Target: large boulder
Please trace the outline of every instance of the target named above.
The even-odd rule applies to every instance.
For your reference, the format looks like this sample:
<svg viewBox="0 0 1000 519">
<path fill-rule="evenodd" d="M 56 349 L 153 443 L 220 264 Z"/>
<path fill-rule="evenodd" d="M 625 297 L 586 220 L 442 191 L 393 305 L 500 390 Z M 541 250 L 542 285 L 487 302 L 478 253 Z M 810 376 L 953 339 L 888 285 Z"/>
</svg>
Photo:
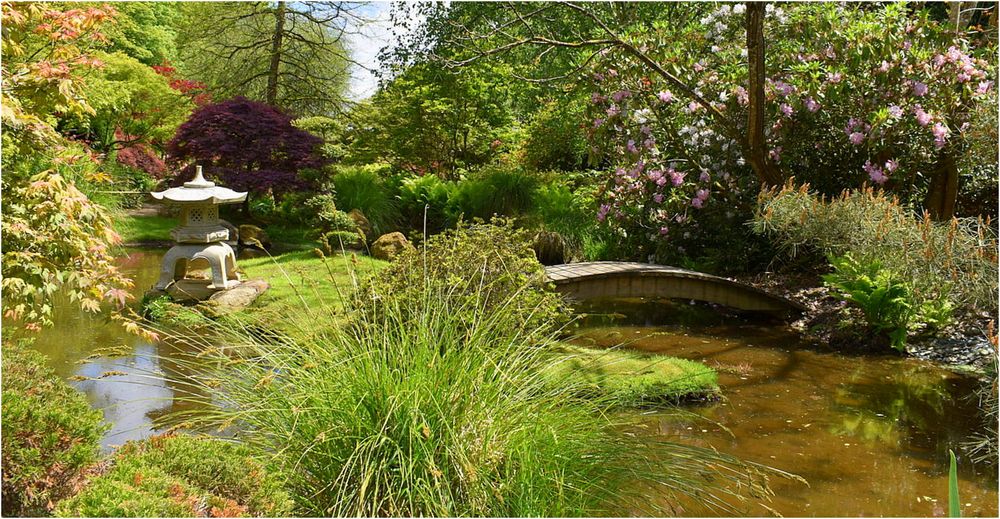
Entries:
<svg viewBox="0 0 1000 519">
<path fill-rule="evenodd" d="M 234 225 L 228 221 L 220 218 L 219 223 L 229 231 L 229 236 L 227 240 L 225 240 L 226 243 L 234 247 L 238 245 L 239 241 L 239 229 Z"/>
<path fill-rule="evenodd" d="M 347 215 L 356 223 L 358 229 L 363 235 L 364 240 L 370 240 L 374 235 L 374 229 L 370 222 L 361 210 L 357 209 L 352 209 Z"/>
<path fill-rule="evenodd" d="M 247 247 L 252 247 L 265 250 L 270 248 L 271 242 L 266 232 L 259 227 L 253 225 L 245 224 L 239 226 L 238 231 L 239 245 Z"/>
<path fill-rule="evenodd" d="M 533 249 L 539 262 L 545 266 L 562 264 L 566 263 L 568 247 L 565 240 L 560 234 L 549 231 L 540 231 L 534 236 Z"/>
<path fill-rule="evenodd" d="M 398 232 L 393 232 L 380 236 L 370 247 L 370 252 L 373 257 L 383 260 L 390 260 L 399 254 L 406 250 L 414 249 L 413 247 L 402 233 Z"/>
<path fill-rule="evenodd" d="M 255 279 L 242 282 L 230 289 L 219 291 L 211 295 L 208 299 L 215 304 L 217 312 L 224 313 L 249 306 L 257 297 L 269 288 L 269 284 L 264 279 Z"/>
</svg>

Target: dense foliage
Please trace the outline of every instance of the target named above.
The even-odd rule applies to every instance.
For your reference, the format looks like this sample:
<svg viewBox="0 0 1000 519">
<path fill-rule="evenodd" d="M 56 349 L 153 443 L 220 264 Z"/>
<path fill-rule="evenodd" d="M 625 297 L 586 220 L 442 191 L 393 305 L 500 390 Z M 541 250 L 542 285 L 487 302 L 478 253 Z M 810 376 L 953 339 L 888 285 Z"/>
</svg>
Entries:
<svg viewBox="0 0 1000 519">
<path fill-rule="evenodd" d="M 523 230 L 516 230 L 509 221 L 496 220 L 489 224 L 464 224 L 429 238 L 421 248 L 405 252 L 388 267 L 375 274 L 359 292 L 356 305 L 360 313 L 367 316 L 365 323 L 380 324 L 386 303 L 391 300 L 403 319 L 411 313 L 418 317 L 431 296 L 435 302 L 447 297 L 451 311 L 463 313 L 472 321 L 481 313 L 497 312 L 500 306 L 510 306 L 509 311 L 515 319 L 524 318 L 516 326 L 526 338 L 552 333 L 551 326 L 566 320 L 566 306 L 556 294 L 545 289 L 545 273 L 531 248 L 530 235 Z"/>
<path fill-rule="evenodd" d="M 41 5 L 3 3 L 3 123 L 2 188 L 5 193 L 3 217 L 3 292 L 5 317 L 20 320 L 32 328 L 50 321 L 53 294 L 61 288 L 67 291 L 70 299 L 88 311 L 97 311 L 101 301 L 111 300 L 123 305 L 130 282 L 114 268 L 111 248 L 118 240 L 107 208 L 92 202 L 78 187 L 102 184 L 110 180 L 87 150 L 56 132 L 54 114 L 59 113 L 85 116 L 96 112 L 81 95 L 84 72 L 102 65 L 90 52 L 105 39 L 99 31 L 116 12 L 110 7 L 58 10 Z"/>
<path fill-rule="evenodd" d="M 346 44 L 346 37 L 355 33 L 363 23 L 362 3 L 333 1 L 298 2 L 197 2 L 173 4 L 180 19 L 174 26 L 177 33 L 178 66 L 185 77 L 203 83 L 220 98 L 243 97 L 269 104 L 300 116 L 326 116 L 343 108 L 352 59 Z"/>
<path fill-rule="evenodd" d="M 181 125 L 167 147 L 168 152 L 173 160 L 179 163 L 189 163 L 178 179 L 191 178 L 195 161 L 205 167 L 206 173 L 219 179 L 230 188 L 259 194 L 267 192 L 279 193 L 305 188 L 309 183 L 301 176 L 304 170 L 320 167 L 325 163 L 318 150 L 322 140 L 292 125 L 290 116 L 275 108 L 266 104 L 239 97 L 230 100 L 205 106 L 196 110 L 186 122 Z"/>
<path fill-rule="evenodd" d="M 5 516 L 46 516 L 55 502 L 71 495 L 84 470 L 97 460 L 100 439 L 107 427 L 103 422 L 101 411 L 92 409 L 86 398 L 45 365 L 45 358 L 31 349 L 27 342 L 8 340 L 5 333 L 2 352 L 2 425 L 3 507 Z"/>
<path fill-rule="evenodd" d="M 130 442 L 118 449 L 110 460 L 110 469 L 89 480 L 84 488 L 74 496 L 59 503 L 54 515 L 62 517 L 276 517 L 289 515 L 293 503 L 282 487 L 282 482 L 276 473 L 252 457 L 250 449 L 222 439 L 165 435 L 138 442 Z"/>
</svg>

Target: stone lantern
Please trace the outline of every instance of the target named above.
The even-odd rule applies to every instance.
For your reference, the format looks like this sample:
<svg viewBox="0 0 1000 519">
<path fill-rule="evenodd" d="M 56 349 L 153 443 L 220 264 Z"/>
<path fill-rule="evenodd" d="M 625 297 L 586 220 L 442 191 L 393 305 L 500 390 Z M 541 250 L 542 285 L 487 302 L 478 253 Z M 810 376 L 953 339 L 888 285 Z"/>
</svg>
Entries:
<svg viewBox="0 0 1000 519">
<path fill-rule="evenodd" d="M 235 252 L 226 242 L 229 238 L 229 231 L 218 218 L 218 205 L 243 202 L 248 194 L 218 186 L 204 178 L 201 166 L 197 166 L 194 179 L 178 187 L 151 193 L 153 198 L 180 207 L 180 225 L 170 232 L 176 244 L 165 253 L 162 261 L 160 275 L 154 289 L 163 290 L 173 289 L 190 299 L 205 299 L 215 292 L 232 288 L 241 282 L 235 268 Z M 198 259 L 206 259 L 211 269 L 211 281 L 187 278 L 190 263 Z"/>
</svg>

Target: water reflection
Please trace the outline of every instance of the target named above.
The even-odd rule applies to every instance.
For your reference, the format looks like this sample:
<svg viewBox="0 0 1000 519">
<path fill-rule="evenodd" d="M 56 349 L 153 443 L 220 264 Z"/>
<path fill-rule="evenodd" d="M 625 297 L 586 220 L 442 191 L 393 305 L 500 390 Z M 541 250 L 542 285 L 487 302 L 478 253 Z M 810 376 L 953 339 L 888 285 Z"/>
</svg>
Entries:
<svg viewBox="0 0 1000 519">
<path fill-rule="evenodd" d="M 774 510 L 786 516 L 927 516 L 944 514 L 947 492 L 947 449 L 958 449 L 978 425 L 978 407 L 965 396 L 972 392 L 976 381 L 916 360 L 892 356 L 853 356 L 836 353 L 821 345 L 805 344 L 796 334 L 773 323 L 763 325 L 737 315 L 722 315 L 703 305 L 649 304 L 615 301 L 612 306 L 590 305 L 591 312 L 609 308 L 627 317 L 612 327 L 606 317 L 591 318 L 580 342 L 602 347 L 625 343 L 637 349 L 699 360 L 719 370 L 724 401 L 686 411 L 664 411 L 643 416 L 651 433 L 714 448 L 801 475 L 811 486 L 774 479 Z M 959 459 L 960 492 L 965 516 L 997 516 L 997 472 Z M 687 509 L 687 515 L 707 514 L 705 510 Z M 767 510 L 757 509 L 749 512 L 766 515 Z"/>
<path fill-rule="evenodd" d="M 129 440 L 145 438 L 162 429 L 160 419 L 166 414 L 188 408 L 193 404 L 177 397 L 211 398 L 206 395 L 191 395 L 187 386 L 183 384 L 184 370 L 175 359 L 181 346 L 164 342 L 151 343 L 129 333 L 105 317 L 82 313 L 67 301 L 57 301 L 53 318 L 54 326 L 41 330 L 32 346 L 45 354 L 54 370 L 85 394 L 92 406 L 103 411 L 105 421 L 112 426 L 102 440 L 102 448 L 106 451 Z M 135 280 L 133 292 L 137 299 L 156 282 L 162 252 L 131 251 L 119 259 L 120 269 Z"/>
</svg>

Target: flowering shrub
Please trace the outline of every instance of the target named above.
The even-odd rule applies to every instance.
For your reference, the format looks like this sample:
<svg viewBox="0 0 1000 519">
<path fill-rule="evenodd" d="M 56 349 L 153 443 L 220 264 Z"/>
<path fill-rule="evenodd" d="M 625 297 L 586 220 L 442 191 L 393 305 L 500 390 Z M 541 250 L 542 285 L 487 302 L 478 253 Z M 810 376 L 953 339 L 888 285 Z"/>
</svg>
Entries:
<svg viewBox="0 0 1000 519">
<path fill-rule="evenodd" d="M 877 8 L 820 2 L 797 4 L 768 4 L 765 19 L 767 42 L 765 92 L 765 136 L 769 160 L 779 169 L 790 170 L 828 195 L 869 182 L 894 191 L 910 201 L 922 194 L 939 171 L 927 165 L 963 151 L 970 112 L 995 88 L 996 65 L 984 59 L 996 48 L 956 38 L 953 31 L 920 12 L 913 16 L 904 3 Z M 687 23 L 665 20 L 629 30 L 621 37 L 650 60 L 612 45 L 596 55 L 591 76 L 590 136 L 595 152 L 604 153 L 614 164 L 597 216 L 629 234 L 666 240 L 709 203 L 736 204 L 742 191 L 759 189 L 759 181 L 751 175 L 745 138 L 749 105 L 745 13 L 744 4 L 691 5 Z M 678 79 L 680 86 L 665 79 L 668 74 Z"/>
</svg>

